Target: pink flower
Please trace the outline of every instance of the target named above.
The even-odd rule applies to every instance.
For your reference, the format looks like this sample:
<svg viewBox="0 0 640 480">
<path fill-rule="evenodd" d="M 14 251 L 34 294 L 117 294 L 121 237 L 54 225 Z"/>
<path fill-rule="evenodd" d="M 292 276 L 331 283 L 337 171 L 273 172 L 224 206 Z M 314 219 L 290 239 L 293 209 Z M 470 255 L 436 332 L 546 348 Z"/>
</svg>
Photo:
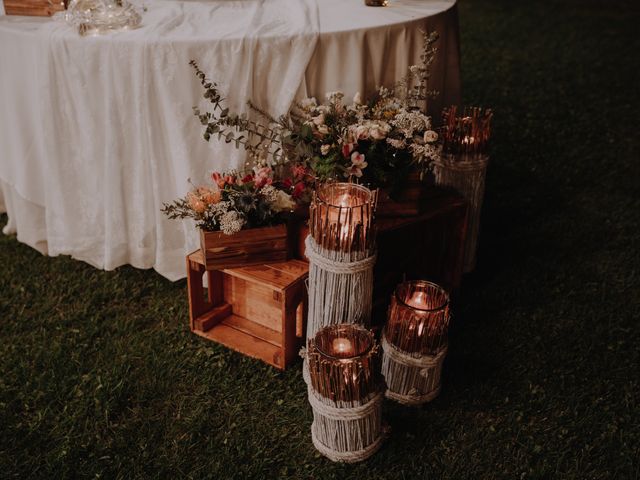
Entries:
<svg viewBox="0 0 640 480">
<path fill-rule="evenodd" d="M 354 144 L 350 143 L 344 143 L 342 147 L 342 153 L 345 158 L 349 158 L 349 157 L 351 153 L 354 149 Z"/>
<path fill-rule="evenodd" d="M 359 166 L 359 168 L 363 168 L 367 165 L 365 161 L 365 155 L 356 151 L 351 154 L 351 160 L 353 165 Z"/>
<path fill-rule="evenodd" d="M 361 177 L 363 176 L 362 170 L 359 166 L 355 165 L 352 165 L 347 171 L 350 176 Z"/>
<path fill-rule="evenodd" d="M 263 186 L 272 184 L 273 181 L 272 176 L 273 172 L 271 168 L 267 166 L 268 167 L 254 167 L 255 176 L 254 180 L 256 188 L 262 188 Z"/>
</svg>

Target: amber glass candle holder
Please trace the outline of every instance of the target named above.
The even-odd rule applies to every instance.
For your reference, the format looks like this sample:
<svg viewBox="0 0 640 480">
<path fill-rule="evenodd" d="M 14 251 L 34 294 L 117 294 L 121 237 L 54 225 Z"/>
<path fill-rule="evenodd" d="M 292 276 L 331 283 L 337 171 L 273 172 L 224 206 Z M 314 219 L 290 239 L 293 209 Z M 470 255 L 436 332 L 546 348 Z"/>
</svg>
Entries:
<svg viewBox="0 0 640 480">
<path fill-rule="evenodd" d="M 380 369 L 379 347 L 375 341 L 372 332 L 356 324 L 340 324 L 322 328 L 308 344 L 307 355 L 311 385 L 317 394 L 334 402 L 364 402 L 372 393 L 379 391 L 380 381 L 379 373 Z"/>
<path fill-rule="evenodd" d="M 389 343 L 402 352 L 415 355 L 437 355 L 447 344 L 447 340 L 450 317 L 450 301 L 449 294 L 441 287 L 434 283 L 420 280 L 404 282 L 398 285 L 392 297 L 388 313 L 388 320 L 383 333 Z"/>
<path fill-rule="evenodd" d="M 365 0 L 365 5 L 367 6 L 380 7 L 387 6 L 388 4 L 388 0 Z"/>
<path fill-rule="evenodd" d="M 377 199 L 377 191 L 373 191 L 361 185 L 350 183 L 327 183 L 319 187 L 314 193 L 310 207 L 310 234 L 318 245 L 327 250 L 352 253 L 364 251 L 372 247 L 374 239 L 373 220 Z"/>
</svg>

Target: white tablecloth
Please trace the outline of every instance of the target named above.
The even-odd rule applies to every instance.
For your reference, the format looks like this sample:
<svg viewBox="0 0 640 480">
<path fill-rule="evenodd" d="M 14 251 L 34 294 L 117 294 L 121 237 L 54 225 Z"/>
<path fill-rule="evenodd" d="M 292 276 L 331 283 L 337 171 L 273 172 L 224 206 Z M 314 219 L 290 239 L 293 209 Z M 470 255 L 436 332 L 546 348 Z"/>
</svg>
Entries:
<svg viewBox="0 0 640 480">
<path fill-rule="evenodd" d="M 19 240 L 49 255 L 67 254 L 107 270 L 126 264 L 153 269 L 172 280 L 184 277 L 184 255 L 198 247 L 198 235 L 189 222 L 168 221 L 159 211 L 162 203 L 184 195 L 189 187 L 187 179 L 203 183 L 210 171 L 240 166 L 244 160 L 241 153 L 229 145 L 205 142 L 191 106 L 201 104 L 201 88 L 188 63 L 192 58 L 219 83 L 234 111 L 243 111 L 248 98 L 277 116 L 287 111 L 295 97 L 323 96 L 326 91 L 343 90 L 350 97 L 358 90 L 366 95 L 380 85 L 390 85 L 404 74 L 409 64 L 417 63 L 421 45 L 420 29 L 436 30 L 441 34 L 431 85 L 442 93 L 429 107 L 436 114 L 444 105 L 459 102 L 460 86 L 456 1 L 392 0 L 388 8 L 365 7 L 362 0 L 222 0 L 188 1 L 157 0 L 148 3 L 141 28 L 106 36 L 81 38 L 65 24 L 50 19 L 0 16 L 0 209 L 4 207 L 10 216 L 5 232 L 17 232 Z"/>
</svg>

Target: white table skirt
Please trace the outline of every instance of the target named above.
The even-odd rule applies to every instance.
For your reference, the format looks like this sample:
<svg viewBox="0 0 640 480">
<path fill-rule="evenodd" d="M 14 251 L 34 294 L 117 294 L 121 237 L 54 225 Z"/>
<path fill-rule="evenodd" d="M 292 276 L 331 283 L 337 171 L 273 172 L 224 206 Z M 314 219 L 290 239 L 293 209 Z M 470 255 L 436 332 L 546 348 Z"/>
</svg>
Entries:
<svg viewBox="0 0 640 480">
<path fill-rule="evenodd" d="M 295 97 L 323 96 L 326 91 L 343 90 L 348 96 L 371 93 L 378 85 L 390 85 L 404 74 L 409 64 L 417 63 L 421 45 L 420 29 L 436 30 L 441 34 L 430 87 L 442 93 L 430 106 L 430 112 L 440 113 L 442 106 L 460 101 L 458 28 L 455 1 L 392 0 L 389 8 L 366 8 L 361 0 L 227 0 L 187 1 L 157 0 L 149 4 L 140 29 L 105 36 L 81 38 L 63 23 L 41 18 L 0 16 L 0 211 L 4 206 L 10 218 L 5 233 L 17 232 L 19 240 L 49 255 L 67 254 L 107 271 L 128 263 L 139 268 L 153 268 L 172 281 L 184 277 L 184 255 L 198 247 L 198 235 L 191 223 L 167 220 L 160 212 L 161 205 L 187 193 L 189 179 L 204 183 L 210 171 L 236 167 L 245 162 L 241 152 L 226 144 L 204 142 L 198 120 L 192 115 L 191 106 L 202 104 L 200 86 L 187 62 L 192 58 L 219 83 L 233 109 L 243 111 L 248 98 L 276 115 L 287 111 Z"/>
</svg>

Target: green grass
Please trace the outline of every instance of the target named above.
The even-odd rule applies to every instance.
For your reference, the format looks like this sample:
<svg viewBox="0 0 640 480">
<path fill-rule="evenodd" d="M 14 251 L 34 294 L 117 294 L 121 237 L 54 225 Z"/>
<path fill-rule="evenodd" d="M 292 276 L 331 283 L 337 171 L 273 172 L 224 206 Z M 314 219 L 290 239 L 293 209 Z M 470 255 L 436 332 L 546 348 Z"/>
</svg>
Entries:
<svg viewBox="0 0 640 480">
<path fill-rule="evenodd" d="M 385 404 L 386 417 L 394 431 L 382 450 L 367 462 L 353 466 L 334 465 L 316 454 L 310 439 L 311 414 L 299 368 L 282 373 L 196 337 L 188 332 L 185 282 L 170 283 L 153 272 L 125 268 L 106 273 L 65 257 L 45 258 L 10 237 L 0 236 L 0 478 L 284 478 L 323 479 L 368 478 L 409 479 L 550 478 L 573 479 L 638 478 L 640 474 L 640 251 L 640 150 L 638 128 L 640 105 L 639 10 L 634 2 L 463 0 L 460 6 L 464 102 L 495 107 L 495 146 L 489 171 L 478 270 L 467 278 L 458 299 L 441 397 L 420 410 Z"/>
</svg>

